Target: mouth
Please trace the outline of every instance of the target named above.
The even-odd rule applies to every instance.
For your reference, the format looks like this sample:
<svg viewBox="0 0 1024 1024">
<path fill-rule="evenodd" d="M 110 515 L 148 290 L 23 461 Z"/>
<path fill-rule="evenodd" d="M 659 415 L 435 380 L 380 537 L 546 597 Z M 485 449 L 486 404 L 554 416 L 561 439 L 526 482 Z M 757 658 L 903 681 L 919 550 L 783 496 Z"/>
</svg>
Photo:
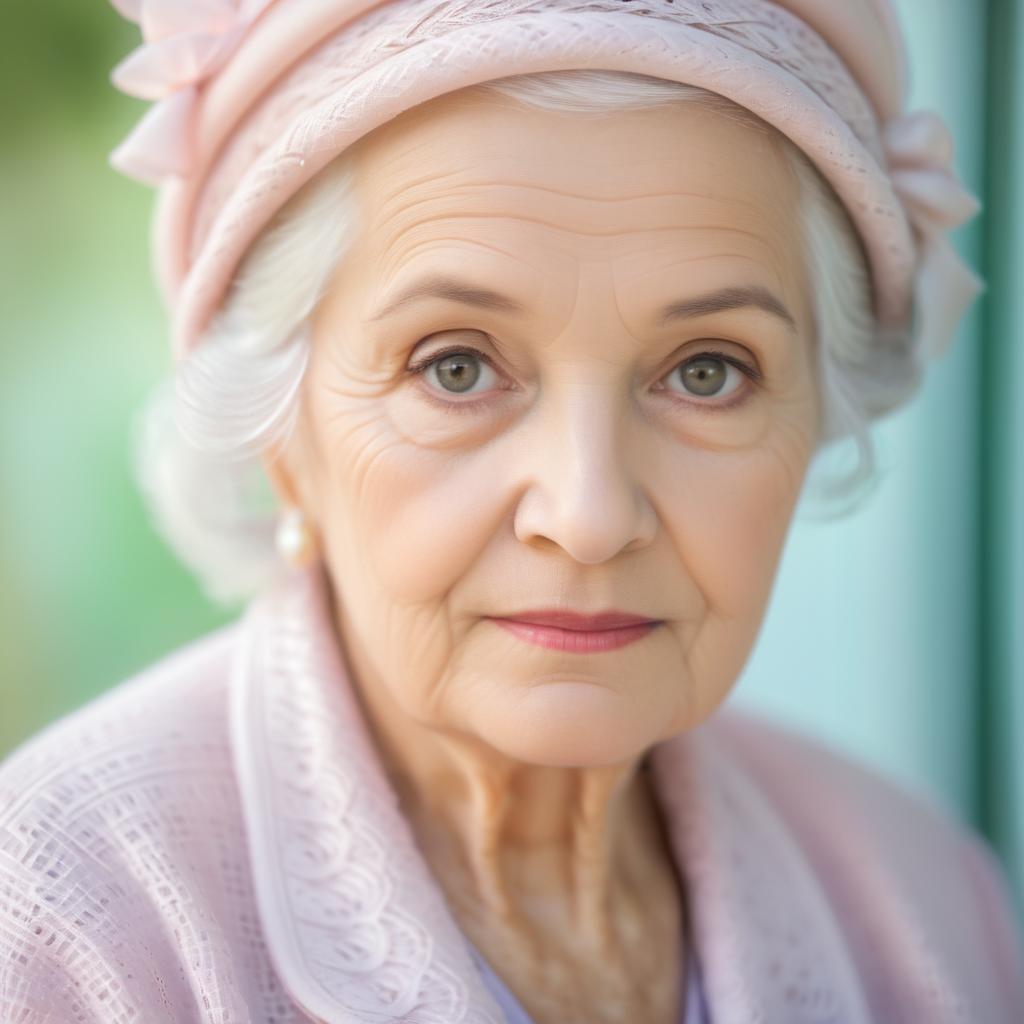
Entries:
<svg viewBox="0 0 1024 1024">
<path fill-rule="evenodd" d="M 518 612 L 512 616 L 490 617 L 491 621 L 525 641 L 545 648 L 574 653 L 596 653 L 616 649 L 643 638 L 659 625 L 662 621 L 616 611 L 586 614 L 556 610 Z"/>
</svg>

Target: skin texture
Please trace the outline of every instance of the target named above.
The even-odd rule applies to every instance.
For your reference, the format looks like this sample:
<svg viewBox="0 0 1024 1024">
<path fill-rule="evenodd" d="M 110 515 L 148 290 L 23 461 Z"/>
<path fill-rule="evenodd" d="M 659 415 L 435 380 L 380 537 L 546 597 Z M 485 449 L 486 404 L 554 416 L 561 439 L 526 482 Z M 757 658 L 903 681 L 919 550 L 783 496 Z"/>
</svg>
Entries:
<svg viewBox="0 0 1024 1024">
<path fill-rule="evenodd" d="M 416 107 L 364 139 L 347 154 L 356 164 L 362 228 L 314 318 L 313 345 L 296 431 L 283 452 L 266 452 L 266 469 L 282 501 L 299 505 L 313 524 L 332 583 L 332 609 L 345 659 L 404 811 L 458 921 L 538 1022 L 675 1022 L 688 946 L 685 888 L 675 869 L 643 761 L 652 745 L 701 724 L 728 695 L 756 639 L 819 428 L 814 330 L 797 221 L 798 188 L 775 135 L 688 104 L 589 118 L 526 109 L 468 90 Z M 643 639 L 603 654 L 548 650 L 520 639 L 486 618 L 544 606 L 589 612 L 615 608 L 663 621 Z M 751 305 L 659 324 L 663 307 L 719 288 L 766 288 L 789 310 L 793 324 Z M 408 302 L 381 320 L 373 317 L 414 280 L 442 273 L 515 300 L 521 313 L 437 297 Z M 436 361 L 421 376 L 407 371 L 449 344 L 463 352 L 462 385 Z M 693 376 L 695 357 L 715 349 L 759 372 L 760 382 L 713 356 L 703 388 Z"/>
</svg>

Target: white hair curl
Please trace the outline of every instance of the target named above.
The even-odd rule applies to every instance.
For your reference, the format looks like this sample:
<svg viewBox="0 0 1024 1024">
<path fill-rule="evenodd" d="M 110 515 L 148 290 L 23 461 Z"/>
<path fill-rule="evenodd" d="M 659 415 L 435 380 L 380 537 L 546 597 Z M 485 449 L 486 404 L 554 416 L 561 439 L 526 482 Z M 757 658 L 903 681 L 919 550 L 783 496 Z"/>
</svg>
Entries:
<svg viewBox="0 0 1024 1024">
<path fill-rule="evenodd" d="M 285 205 L 249 249 L 220 308 L 195 348 L 148 398 L 137 420 L 134 448 L 135 475 L 160 533 L 213 601 L 225 605 L 248 599 L 281 569 L 273 537 L 278 513 L 259 457 L 269 445 L 285 444 L 295 424 L 301 385 L 309 354 L 309 321 L 357 231 L 352 169 L 343 152 Z M 800 187 L 800 219 L 816 321 L 816 367 L 824 420 L 815 456 L 838 440 L 853 440 L 859 457 L 851 471 L 837 478 L 818 480 L 817 497 L 836 514 L 851 510 L 876 482 L 877 469 L 869 422 L 905 403 L 918 390 L 924 367 L 906 332 L 883 334 L 875 325 L 866 260 L 858 236 L 840 200 L 804 153 L 782 134 L 776 133 Z M 513 76 L 469 88 L 540 109 L 584 116 L 691 101 L 760 131 L 776 132 L 752 112 L 703 88 L 632 73 L 595 70 L 572 70 Z"/>
</svg>

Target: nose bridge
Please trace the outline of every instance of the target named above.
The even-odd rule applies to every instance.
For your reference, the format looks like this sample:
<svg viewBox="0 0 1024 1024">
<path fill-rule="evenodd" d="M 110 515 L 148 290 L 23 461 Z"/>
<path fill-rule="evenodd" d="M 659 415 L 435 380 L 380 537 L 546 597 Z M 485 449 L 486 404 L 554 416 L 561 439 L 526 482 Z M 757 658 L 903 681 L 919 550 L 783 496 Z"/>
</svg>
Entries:
<svg viewBox="0 0 1024 1024">
<path fill-rule="evenodd" d="M 655 530 L 654 513 L 646 494 L 639 466 L 631 456 L 629 396 L 620 372 L 613 369 L 598 378 L 594 373 L 569 368 L 544 393 L 529 450 L 531 485 L 522 496 L 516 515 L 516 532 L 523 541 L 539 535 L 557 543 L 579 562 L 597 563 L 611 558 L 620 551 L 649 542 Z"/>
<path fill-rule="evenodd" d="M 610 375 L 605 379 L 583 379 L 581 375 L 571 375 L 574 379 L 565 379 L 552 392 L 548 412 L 553 435 L 564 439 L 565 462 L 563 475 L 575 479 L 578 488 L 599 487 L 602 481 L 607 483 L 628 475 L 625 471 L 627 436 L 624 404 L 620 393 L 621 383 Z"/>
</svg>

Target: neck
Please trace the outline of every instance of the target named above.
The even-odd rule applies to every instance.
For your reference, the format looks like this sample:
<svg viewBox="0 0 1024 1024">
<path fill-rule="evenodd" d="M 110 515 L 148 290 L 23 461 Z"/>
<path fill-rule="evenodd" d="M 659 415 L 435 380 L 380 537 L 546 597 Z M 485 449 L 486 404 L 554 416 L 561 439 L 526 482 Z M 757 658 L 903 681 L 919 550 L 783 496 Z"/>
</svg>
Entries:
<svg viewBox="0 0 1024 1024">
<path fill-rule="evenodd" d="M 642 856 L 642 842 L 649 839 L 644 779 L 633 764 L 587 768 L 548 767 L 516 763 L 467 739 L 430 733 L 405 737 L 403 743 L 386 742 L 402 803 L 439 875 L 458 896 L 463 908 L 510 924 L 530 915 L 537 893 L 544 893 L 548 912 L 557 893 L 567 927 L 607 940 L 611 917 L 618 890 Z"/>
<path fill-rule="evenodd" d="M 642 756 L 614 765 L 568 767 L 527 764 L 510 758 L 474 736 L 421 723 L 398 706 L 386 686 L 356 652 L 345 651 L 352 682 L 383 763 L 420 848 L 465 929 L 473 938 L 498 928 L 526 937 L 539 955 L 545 940 L 570 935 L 593 954 L 613 957 L 624 942 L 622 919 L 643 912 L 645 903 L 663 899 L 668 885 L 674 886 L 673 865 Z"/>
</svg>

